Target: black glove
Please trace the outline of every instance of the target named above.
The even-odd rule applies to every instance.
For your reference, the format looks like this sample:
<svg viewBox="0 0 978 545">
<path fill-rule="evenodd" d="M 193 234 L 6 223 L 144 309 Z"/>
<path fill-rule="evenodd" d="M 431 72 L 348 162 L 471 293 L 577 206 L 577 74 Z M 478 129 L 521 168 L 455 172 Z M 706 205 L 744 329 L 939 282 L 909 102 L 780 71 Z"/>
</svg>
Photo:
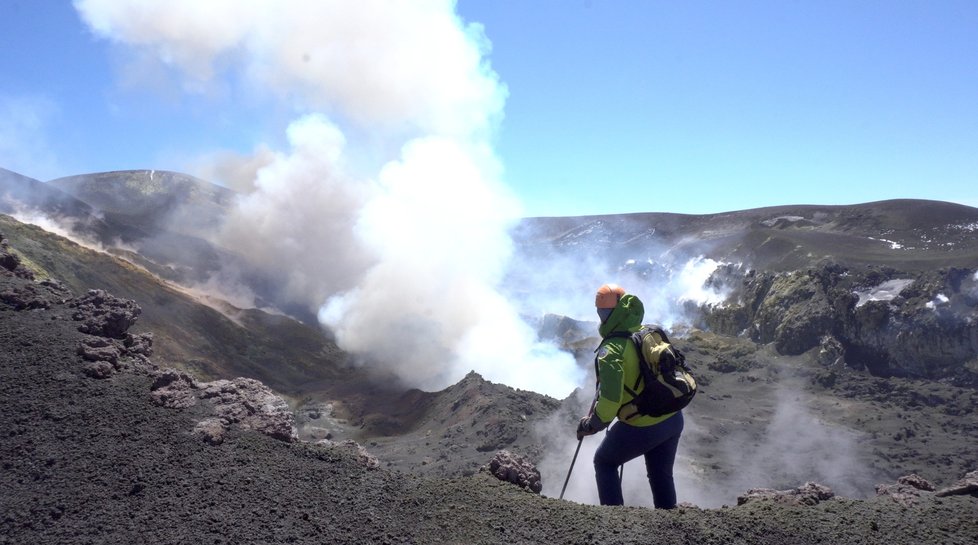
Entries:
<svg viewBox="0 0 978 545">
<path fill-rule="evenodd" d="M 577 439 L 580 440 L 585 436 L 592 435 L 598 432 L 600 428 L 593 425 L 592 422 L 594 415 L 581 417 L 576 433 Z"/>
</svg>

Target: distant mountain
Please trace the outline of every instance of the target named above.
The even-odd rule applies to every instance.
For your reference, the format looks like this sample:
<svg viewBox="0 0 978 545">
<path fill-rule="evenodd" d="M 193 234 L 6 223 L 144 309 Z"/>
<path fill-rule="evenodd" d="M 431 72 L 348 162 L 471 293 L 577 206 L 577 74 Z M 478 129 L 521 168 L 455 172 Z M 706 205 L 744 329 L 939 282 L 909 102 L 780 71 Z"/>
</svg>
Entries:
<svg viewBox="0 0 978 545">
<path fill-rule="evenodd" d="M 5 214 L 36 215 L 51 218 L 85 232 L 95 239 L 110 239 L 114 230 L 99 217 L 98 210 L 87 203 L 55 187 L 0 167 L 0 212 Z"/>
<path fill-rule="evenodd" d="M 233 200 L 235 192 L 188 175 L 169 171 L 145 170 L 130 170 L 87 174 L 65 177 L 49 181 L 47 185 L 60 189 L 104 213 L 124 218 L 130 223 L 147 231 L 164 230 L 190 235 L 205 234 L 217 227 Z"/>
<path fill-rule="evenodd" d="M 846 266 L 891 266 L 914 270 L 924 270 L 947 266 L 978 267 L 978 209 L 948 202 L 920 200 L 891 200 L 863 204 L 830 206 L 800 205 L 763 208 L 714 214 L 694 215 L 655 213 L 557 218 L 527 218 L 514 230 L 514 239 L 527 255 L 540 252 L 572 253 L 577 252 L 602 253 L 622 264 L 629 259 L 686 259 L 690 256 L 701 255 L 725 262 L 739 262 L 757 270 L 789 271 L 831 262 Z"/>
</svg>

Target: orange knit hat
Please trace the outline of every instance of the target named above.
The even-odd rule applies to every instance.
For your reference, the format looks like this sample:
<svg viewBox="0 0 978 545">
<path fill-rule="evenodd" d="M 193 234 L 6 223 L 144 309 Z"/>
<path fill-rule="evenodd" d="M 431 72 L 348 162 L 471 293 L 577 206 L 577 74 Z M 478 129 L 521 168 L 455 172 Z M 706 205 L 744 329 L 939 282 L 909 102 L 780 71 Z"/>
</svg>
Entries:
<svg viewBox="0 0 978 545">
<path fill-rule="evenodd" d="M 612 308 L 616 307 L 618 302 L 622 296 L 626 294 L 625 290 L 621 287 L 615 284 L 604 284 L 597 291 L 595 299 L 595 306 L 598 308 Z"/>
</svg>

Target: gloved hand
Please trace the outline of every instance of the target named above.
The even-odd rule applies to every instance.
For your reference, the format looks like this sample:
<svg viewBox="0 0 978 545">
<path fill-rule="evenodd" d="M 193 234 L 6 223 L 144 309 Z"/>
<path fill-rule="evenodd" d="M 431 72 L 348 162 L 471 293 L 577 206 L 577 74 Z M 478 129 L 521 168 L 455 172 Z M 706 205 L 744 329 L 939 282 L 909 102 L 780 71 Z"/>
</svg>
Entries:
<svg viewBox="0 0 978 545">
<path fill-rule="evenodd" d="M 577 439 L 580 440 L 585 436 L 592 435 L 598 432 L 599 428 L 593 426 L 591 420 L 592 416 L 585 416 L 580 419 L 578 427 L 576 433 Z"/>
</svg>

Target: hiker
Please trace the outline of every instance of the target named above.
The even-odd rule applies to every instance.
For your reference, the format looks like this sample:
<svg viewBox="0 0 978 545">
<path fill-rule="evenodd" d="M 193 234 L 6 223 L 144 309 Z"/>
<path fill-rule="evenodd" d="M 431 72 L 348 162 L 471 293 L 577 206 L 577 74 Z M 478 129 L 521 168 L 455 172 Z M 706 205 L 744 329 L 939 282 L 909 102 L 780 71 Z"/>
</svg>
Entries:
<svg viewBox="0 0 978 545">
<path fill-rule="evenodd" d="M 597 383 L 595 399 L 587 415 L 580 420 L 577 431 L 578 440 L 607 428 L 616 417 L 619 421 L 611 426 L 594 455 L 595 476 L 601 505 L 624 505 L 618 467 L 637 457 L 644 456 L 655 508 L 666 509 L 675 508 L 677 501 L 673 475 L 673 466 L 684 422 L 681 410 L 656 417 L 638 414 L 626 386 L 636 384 L 639 376 L 639 357 L 634 343 L 626 336 L 611 335 L 639 331 L 644 318 L 644 307 L 639 299 L 616 284 L 604 284 L 597 290 L 595 303 L 600 321 L 599 331 L 602 340 L 596 352 L 595 366 Z"/>
</svg>

